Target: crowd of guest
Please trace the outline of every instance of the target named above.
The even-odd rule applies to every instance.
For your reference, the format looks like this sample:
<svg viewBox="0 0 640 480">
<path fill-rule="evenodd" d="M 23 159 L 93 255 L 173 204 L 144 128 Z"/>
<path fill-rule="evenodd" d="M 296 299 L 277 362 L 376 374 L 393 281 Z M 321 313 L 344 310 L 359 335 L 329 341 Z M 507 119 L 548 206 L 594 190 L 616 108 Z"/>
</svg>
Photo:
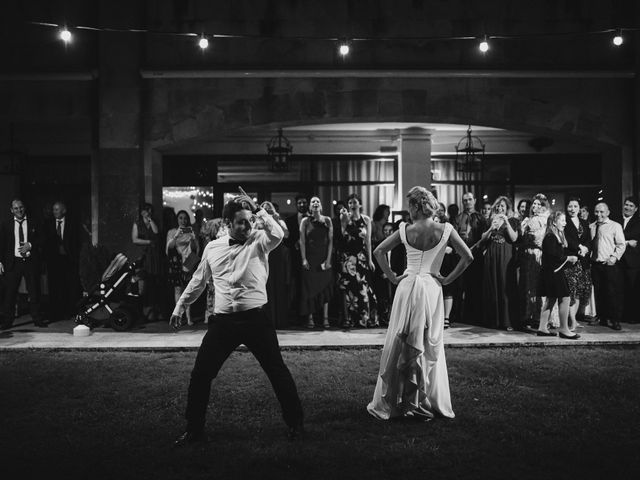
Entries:
<svg viewBox="0 0 640 480">
<path fill-rule="evenodd" d="M 503 195 L 490 203 L 484 200 L 478 213 L 474 193 L 468 192 L 461 197 L 462 207 L 441 204 L 433 220 L 451 223 L 475 256 L 472 264 L 456 282 L 443 288 L 446 328 L 455 322 L 500 329 L 529 331 L 541 336 L 557 335 L 569 339 L 578 338 L 579 322 L 591 319 L 619 331 L 621 321 L 636 322 L 635 302 L 640 296 L 640 221 L 636 196 L 624 200 L 622 224 L 611 220 L 608 204 L 601 202 L 594 206 L 592 223 L 588 206 L 575 197 L 569 199 L 565 211 L 552 210 L 544 194 L 520 200 L 514 210 L 511 199 Z M 266 201 L 260 206 L 279 223 L 284 232 L 284 241 L 270 253 L 267 314 L 276 328 L 301 326 L 307 328 L 369 328 L 387 325 L 395 289 L 373 257 L 373 250 L 410 219 L 401 212 L 399 220 L 391 224 L 391 207 L 378 204 L 369 217 L 359 196 L 353 192 L 346 200 L 333 202 L 332 217 L 324 214 L 322 198 L 299 195 L 295 201 L 296 213 L 282 220 L 275 204 Z M 16 198 L 11 205 L 12 219 L 0 226 L 2 328 L 11 328 L 15 316 L 17 292 L 24 276 L 31 314 L 37 327 L 72 315 L 82 292 L 78 274 L 80 245 L 89 243 L 78 224 L 67 218 L 64 202 L 53 204 L 50 219 L 43 224 L 27 218 L 25 204 Z M 199 210 L 193 223 L 188 211 L 165 212 L 161 231 L 150 204 L 143 204 L 131 228 L 131 240 L 142 266 L 136 277 L 147 320 L 162 320 L 180 296 L 197 267 L 207 242 L 227 234 L 223 219 L 206 220 Z M 385 254 L 391 269 L 400 276 L 406 267 L 406 253 L 402 244 Z M 44 264 L 48 276 L 49 307 L 44 316 L 40 304 L 40 273 Z M 456 251 L 447 247 L 440 274 L 446 275 L 457 263 Z M 205 323 L 213 311 L 213 284 L 209 284 L 203 316 Z M 183 321 L 191 326 L 195 319 L 188 308 Z M 259 217 L 253 227 L 262 228 Z"/>
</svg>

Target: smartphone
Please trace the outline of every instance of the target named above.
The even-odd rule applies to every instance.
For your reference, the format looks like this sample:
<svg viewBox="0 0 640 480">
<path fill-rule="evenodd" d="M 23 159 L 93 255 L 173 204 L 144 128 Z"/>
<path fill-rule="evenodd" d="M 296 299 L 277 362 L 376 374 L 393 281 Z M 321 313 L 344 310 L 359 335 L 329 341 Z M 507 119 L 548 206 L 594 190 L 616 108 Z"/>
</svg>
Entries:
<svg viewBox="0 0 640 480">
<path fill-rule="evenodd" d="M 180 229 L 182 233 L 192 233 L 193 231 L 192 227 L 184 227 Z"/>
</svg>

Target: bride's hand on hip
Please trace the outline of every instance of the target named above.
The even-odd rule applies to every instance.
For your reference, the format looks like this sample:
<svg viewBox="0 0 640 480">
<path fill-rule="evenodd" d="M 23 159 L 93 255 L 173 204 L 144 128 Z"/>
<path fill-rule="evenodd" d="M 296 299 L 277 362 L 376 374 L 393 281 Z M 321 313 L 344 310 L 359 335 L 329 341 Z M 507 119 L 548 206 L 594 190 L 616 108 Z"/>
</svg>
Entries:
<svg viewBox="0 0 640 480">
<path fill-rule="evenodd" d="M 404 275 L 396 276 L 395 274 L 388 278 L 394 285 L 398 285 L 401 281 L 402 280 L 408 276 L 408 274 L 402 274 Z"/>
<path fill-rule="evenodd" d="M 433 274 L 433 277 L 442 285 L 440 286 L 444 286 L 446 285 L 445 281 L 446 277 L 439 273 L 435 274 Z"/>
</svg>

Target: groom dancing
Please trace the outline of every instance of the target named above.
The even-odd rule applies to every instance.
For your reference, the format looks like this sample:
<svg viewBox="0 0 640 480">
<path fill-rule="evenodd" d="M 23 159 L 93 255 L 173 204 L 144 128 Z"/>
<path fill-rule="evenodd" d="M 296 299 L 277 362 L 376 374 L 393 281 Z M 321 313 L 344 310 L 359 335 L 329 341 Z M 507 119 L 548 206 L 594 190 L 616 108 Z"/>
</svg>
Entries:
<svg viewBox="0 0 640 480">
<path fill-rule="evenodd" d="M 205 248 L 201 262 L 184 292 L 177 303 L 171 318 L 171 324 L 178 328 L 185 307 L 193 303 L 205 289 L 208 279 L 212 277 L 215 291 L 215 305 L 214 316 L 209 320 L 207 332 L 198 351 L 189 386 L 186 412 L 187 430 L 175 442 L 176 446 L 207 441 L 207 436 L 204 430 L 206 409 L 209 401 L 211 383 L 230 354 L 241 344 L 245 344 L 257 359 L 270 380 L 282 409 L 284 419 L 288 427 L 288 436 L 291 441 L 303 433 L 303 412 L 294 381 L 282 358 L 275 330 L 263 311 L 263 306 L 267 303 L 266 284 L 268 276 L 268 253 L 282 241 L 284 234 L 280 225 L 240 189 L 242 194 L 224 206 L 223 217 L 229 226 L 229 235 L 210 242 Z M 252 230 L 254 214 L 264 220 L 264 230 Z"/>
</svg>

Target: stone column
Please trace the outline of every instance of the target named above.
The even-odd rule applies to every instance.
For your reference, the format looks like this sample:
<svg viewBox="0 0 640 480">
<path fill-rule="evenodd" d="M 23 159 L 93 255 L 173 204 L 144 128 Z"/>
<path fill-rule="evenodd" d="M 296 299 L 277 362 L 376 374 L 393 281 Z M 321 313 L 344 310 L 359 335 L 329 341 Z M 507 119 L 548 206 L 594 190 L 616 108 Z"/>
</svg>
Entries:
<svg viewBox="0 0 640 480">
<path fill-rule="evenodd" d="M 399 140 L 398 172 L 397 191 L 397 205 L 407 210 L 408 206 L 405 196 L 408 190 L 412 187 L 418 185 L 423 186 L 430 190 L 431 184 L 431 145 L 430 134 L 428 130 L 417 127 L 412 127 L 402 131 Z"/>
<path fill-rule="evenodd" d="M 121 252 L 131 255 L 135 251 L 131 241 L 131 226 L 137 216 L 139 206 L 144 197 L 144 166 L 141 148 L 141 100 L 142 80 L 139 73 L 143 42 L 143 37 L 136 34 L 101 32 L 99 46 L 99 75 L 97 96 L 98 100 L 97 151 L 92 170 L 93 183 L 97 188 L 94 215 L 97 214 L 98 240 L 113 252 Z M 100 19 L 107 25 L 136 24 L 136 13 L 129 9 L 124 2 L 116 1 L 116 5 L 109 2 L 101 2 Z"/>
</svg>

